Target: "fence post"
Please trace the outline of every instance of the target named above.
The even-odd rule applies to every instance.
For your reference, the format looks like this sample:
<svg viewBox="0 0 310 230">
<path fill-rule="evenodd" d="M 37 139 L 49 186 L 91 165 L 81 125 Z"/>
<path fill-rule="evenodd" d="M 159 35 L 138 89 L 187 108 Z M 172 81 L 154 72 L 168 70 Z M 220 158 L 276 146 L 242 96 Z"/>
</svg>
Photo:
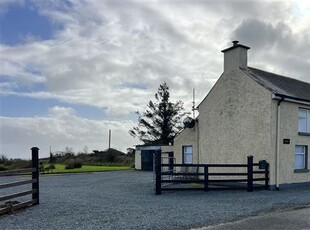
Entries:
<svg viewBox="0 0 310 230">
<path fill-rule="evenodd" d="M 247 190 L 248 192 L 252 192 L 253 190 L 253 156 L 251 155 L 247 157 Z"/>
<path fill-rule="evenodd" d="M 209 177 L 208 166 L 204 166 L 204 191 L 208 191 L 209 190 L 208 186 L 209 188 Z"/>
<path fill-rule="evenodd" d="M 269 190 L 269 163 L 266 164 L 265 173 L 265 190 Z"/>
<path fill-rule="evenodd" d="M 155 194 L 157 195 L 161 195 L 161 150 L 155 152 L 155 174 L 156 178 L 155 187 Z"/>
<path fill-rule="evenodd" d="M 36 192 L 32 194 L 32 199 L 37 201 L 33 204 L 35 205 L 39 204 L 39 148 L 37 147 L 33 147 L 31 148 L 32 154 L 32 168 L 35 168 L 35 170 L 36 171 L 32 172 L 32 179 L 36 179 L 36 182 L 32 183 L 32 189 L 36 189 Z"/>
</svg>

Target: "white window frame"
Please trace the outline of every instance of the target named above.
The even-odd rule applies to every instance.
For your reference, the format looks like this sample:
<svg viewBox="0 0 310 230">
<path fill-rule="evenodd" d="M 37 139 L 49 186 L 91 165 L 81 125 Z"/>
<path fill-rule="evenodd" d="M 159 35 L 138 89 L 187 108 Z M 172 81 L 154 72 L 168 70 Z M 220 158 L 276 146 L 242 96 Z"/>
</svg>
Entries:
<svg viewBox="0 0 310 230">
<path fill-rule="evenodd" d="M 183 161 L 184 164 L 192 164 L 193 162 L 193 146 L 191 145 L 186 145 L 182 147 L 182 151 Z M 191 150 L 192 151 L 186 151 L 189 147 Z M 190 161 L 186 161 L 188 160 L 188 156 L 190 156 Z"/>
<path fill-rule="evenodd" d="M 295 148 L 295 170 L 303 170 L 307 169 L 307 158 L 308 160 L 307 151 L 307 146 L 303 145 L 296 145 Z M 298 163 L 296 159 L 297 156 L 303 156 L 303 166 L 301 167 L 297 167 L 297 163 Z M 300 148 L 301 147 L 303 148 L 303 152 L 297 152 L 297 148 Z"/>
<path fill-rule="evenodd" d="M 310 111 L 309 109 L 299 108 L 298 115 L 298 132 L 301 133 L 309 133 L 310 135 Z M 305 130 L 303 129 L 301 129 L 301 122 L 302 120 L 306 120 Z M 302 112 L 306 113 L 304 117 L 301 113 Z"/>
</svg>

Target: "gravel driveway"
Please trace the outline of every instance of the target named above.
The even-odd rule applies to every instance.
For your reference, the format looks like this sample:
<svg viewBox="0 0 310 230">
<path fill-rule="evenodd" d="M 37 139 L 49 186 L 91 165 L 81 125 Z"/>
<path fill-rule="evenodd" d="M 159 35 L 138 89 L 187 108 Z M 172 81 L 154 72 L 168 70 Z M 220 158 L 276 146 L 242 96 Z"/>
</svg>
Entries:
<svg viewBox="0 0 310 230">
<path fill-rule="evenodd" d="M 244 191 L 192 191 L 164 192 L 159 196 L 154 195 L 152 179 L 152 173 L 132 171 L 120 171 L 116 172 L 109 172 L 65 175 L 45 175 L 40 178 L 41 204 L 18 212 L 13 215 L 0 216 L 0 229 L 91 229 L 118 229 L 191 229 L 217 223 L 226 222 L 275 210 L 296 206 L 310 204 L 310 187 L 306 187 L 279 191 L 255 191 L 251 193 Z"/>
</svg>

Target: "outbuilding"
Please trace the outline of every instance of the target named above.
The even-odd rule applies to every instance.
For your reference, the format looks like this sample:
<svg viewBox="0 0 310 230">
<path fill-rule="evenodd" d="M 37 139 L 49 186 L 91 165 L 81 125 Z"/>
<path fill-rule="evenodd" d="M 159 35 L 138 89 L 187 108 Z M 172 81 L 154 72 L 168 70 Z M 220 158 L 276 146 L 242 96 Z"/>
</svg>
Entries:
<svg viewBox="0 0 310 230">
<path fill-rule="evenodd" d="M 173 146 L 171 145 L 138 145 L 136 146 L 135 157 L 135 168 L 136 170 L 149 171 L 153 171 L 153 169 L 154 155 L 156 151 L 160 151 L 162 152 L 162 156 L 168 158 L 173 159 Z"/>
</svg>

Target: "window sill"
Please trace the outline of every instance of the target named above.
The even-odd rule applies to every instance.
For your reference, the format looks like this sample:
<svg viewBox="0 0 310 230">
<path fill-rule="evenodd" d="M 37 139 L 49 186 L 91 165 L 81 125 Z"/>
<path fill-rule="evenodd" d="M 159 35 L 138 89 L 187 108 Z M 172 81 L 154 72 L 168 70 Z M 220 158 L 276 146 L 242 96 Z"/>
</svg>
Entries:
<svg viewBox="0 0 310 230">
<path fill-rule="evenodd" d="M 294 173 L 308 173 L 309 171 L 309 169 L 296 169 L 295 168 Z"/>
<path fill-rule="evenodd" d="M 303 136 L 310 136 L 310 133 L 302 132 L 298 132 L 298 135 Z"/>
</svg>

